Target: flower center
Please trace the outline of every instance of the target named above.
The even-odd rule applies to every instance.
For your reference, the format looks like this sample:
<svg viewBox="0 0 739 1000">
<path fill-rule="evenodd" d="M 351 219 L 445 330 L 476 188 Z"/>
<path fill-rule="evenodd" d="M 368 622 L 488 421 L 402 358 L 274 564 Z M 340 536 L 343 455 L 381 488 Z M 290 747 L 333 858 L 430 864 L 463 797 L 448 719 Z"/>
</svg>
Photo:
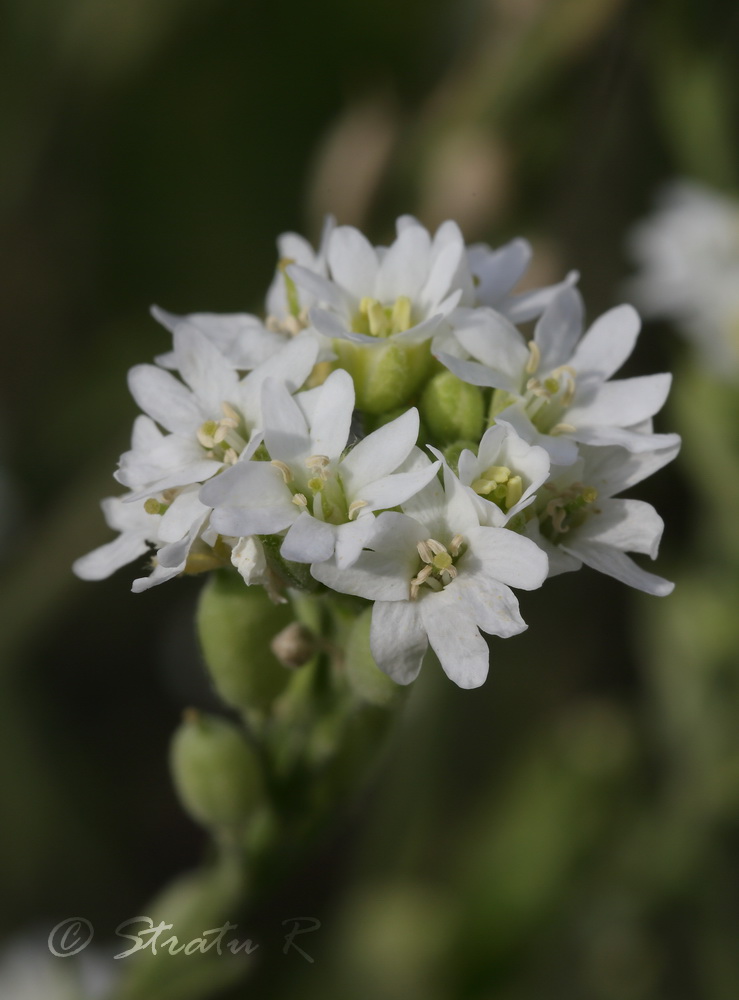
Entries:
<svg viewBox="0 0 739 1000">
<path fill-rule="evenodd" d="M 576 388 L 576 372 L 571 366 L 563 365 L 551 371 L 548 376 L 542 379 L 532 376 L 526 381 L 524 400 L 524 408 L 531 421 L 540 432 L 554 435 L 575 429 L 569 425 L 561 422 L 564 415 L 572 403 Z M 532 352 L 531 361 L 537 356 Z M 527 365 L 527 373 L 531 366 Z"/>
<path fill-rule="evenodd" d="M 204 422 L 196 432 L 196 436 L 198 441 L 206 451 L 207 457 L 228 464 L 234 464 L 243 450 L 246 446 L 246 440 L 242 433 L 246 434 L 246 428 L 243 420 L 237 411 L 229 404 L 225 402 L 221 404 L 224 415 L 220 420 L 209 420 Z"/>
<path fill-rule="evenodd" d="M 352 331 L 380 338 L 386 338 L 394 334 L 408 330 L 413 324 L 411 300 L 405 296 L 400 296 L 389 306 L 383 305 L 379 300 L 368 297 L 361 298 L 359 309 L 352 321 Z"/>
<path fill-rule="evenodd" d="M 480 477 L 472 482 L 471 487 L 477 494 L 493 502 L 506 512 L 520 500 L 523 493 L 523 482 L 521 476 L 513 474 L 511 469 L 505 466 L 491 466 L 482 473 Z"/>
<path fill-rule="evenodd" d="M 305 459 L 306 473 L 301 469 L 296 472 L 285 463 L 278 460 L 272 460 L 271 464 L 280 470 L 285 483 L 293 493 L 292 502 L 298 507 L 306 510 L 310 509 L 314 517 L 333 524 L 342 524 L 357 517 L 361 507 L 366 506 L 366 501 L 355 501 L 348 510 L 345 494 L 338 477 L 330 467 L 330 459 L 324 455 L 313 455 Z"/>
<path fill-rule="evenodd" d="M 463 536 L 456 534 L 447 547 L 436 539 L 430 538 L 417 543 L 417 549 L 422 564 L 417 574 L 410 582 L 410 601 L 418 598 L 421 587 L 426 586 L 433 591 L 440 591 L 457 577 L 458 573 L 455 562 L 462 553 L 464 545 Z"/>
<path fill-rule="evenodd" d="M 573 483 L 567 488 L 559 490 L 554 483 L 545 483 L 545 487 L 552 495 L 540 516 L 541 531 L 545 538 L 555 544 L 560 540 L 561 536 L 582 524 L 590 514 L 597 511 L 591 506 L 597 498 L 598 494 L 596 489 L 578 482 Z"/>
</svg>

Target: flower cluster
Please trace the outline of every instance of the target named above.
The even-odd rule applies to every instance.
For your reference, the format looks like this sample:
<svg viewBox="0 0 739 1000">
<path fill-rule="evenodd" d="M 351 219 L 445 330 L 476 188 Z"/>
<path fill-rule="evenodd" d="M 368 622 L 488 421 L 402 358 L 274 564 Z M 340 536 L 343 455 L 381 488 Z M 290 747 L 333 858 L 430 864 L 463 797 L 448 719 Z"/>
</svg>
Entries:
<svg viewBox="0 0 739 1000">
<path fill-rule="evenodd" d="M 332 592 L 373 604 L 370 645 L 376 663 L 400 684 L 414 680 L 430 645 L 450 678 L 463 688 L 481 685 L 488 670 L 488 647 L 481 633 L 508 638 L 526 628 L 512 588 L 537 589 L 548 576 L 587 565 L 652 594 L 667 594 L 672 585 L 640 568 L 627 553 L 656 555 L 663 525 L 652 506 L 637 500 L 614 497 L 675 457 L 678 436 L 653 433 L 652 420 L 669 391 L 669 375 L 613 379 L 635 345 L 640 323 L 631 306 L 613 308 L 585 330 L 576 273 L 556 285 L 518 294 L 514 291 L 529 264 L 530 247 L 520 238 L 500 248 L 466 246 L 457 225 L 448 221 L 432 235 L 413 218 L 403 217 L 389 247 L 374 247 L 358 230 L 327 222 L 318 252 L 293 233 L 279 238 L 280 262 L 267 296 L 266 316 L 195 314 L 179 318 L 155 308 L 153 315 L 173 333 L 172 352 L 130 371 L 129 387 L 142 412 L 115 477 L 128 492 L 104 502 L 104 513 L 119 538 L 77 561 L 75 571 L 85 579 L 99 579 L 153 549 L 153 571 L 133 583 L 137 592 L 178 575 L 233 564 L 246 585 L 262 585 L 276 603 L 297 590 Z M 518 326 L 536 321 L 529 337 Z"/>
</svg>

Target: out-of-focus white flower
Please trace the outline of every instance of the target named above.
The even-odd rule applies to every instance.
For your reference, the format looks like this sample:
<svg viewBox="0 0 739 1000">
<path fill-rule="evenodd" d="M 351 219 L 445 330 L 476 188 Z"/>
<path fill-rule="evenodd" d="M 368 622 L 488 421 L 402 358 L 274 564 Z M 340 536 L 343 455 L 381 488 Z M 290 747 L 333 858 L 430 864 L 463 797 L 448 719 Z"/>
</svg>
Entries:
<svg viewBox="0 0 739 1000">
<path fill-rule="evenodd" d="M 656 559 L 664 524 L 652 506 L 640 500 L 618 498 L 614 495 L 638 483 L 674 459 L 679 448 L 677 443 L 659 450 L 635 453 L 620 447 L 581 447 L 581 455 L 575 465 L 551 469 L 551 477 L 526 513 L 531 516 L 525 531 L 549 554 L 550 576 L 580 568 L 583 563 L 638 589 L 657 596 L 665 596 L 673 590 L 673 584 L 642 569 L 628 556 L 627 552 L 642 553 Z"/>
<path fill-rule="evenodd" d="M 332 560 L 311 567 L 315 578 L 337 591 L 374 600 L 370 638 L 372 654 L 380 668 L 399 683 L 407 684 L 416 678 L 430 643 L 446 674 L 462 688 L 481 686 L 488 673 L 489 649 L 480 631 L 506 638 L 526 629 L 510 586 L 530 590 L 540 587 L 547 575 L 547 559 L 542 549 L 509 529 L 481 525 L 477 507 L 469 492 L 445 465 L 443 489 L 437 478 L 403 505 L 403 513 L 387 512 L 380 515 L 371 542 L 352 567 L 342 569 Z"/>
<path fill-rule="evenodd" d="M 490 309 L 467 310 L 455 327 L 455 337 L 473 360 L 464 360 L 442 352 L 437 356 L 456 376 L 472 384 L 495 388 L 502 402 L 495 406 L 498 419 L 512 425 L 523 439 L 546 448 L 553 462 L 563 465 L 574 463 L 578 454 L 578 443 L 619 444 L 635 451 L 655 449 L 672 443 L 666 436 L 647 434 L 641 425 L 662 407 L 670 388 L 671 375 L 663 374 L 616 380 L 610 379 L 632 352 L 641 325 L 635 309 L 625 304 L 604 314 L 583 334 L 583 307 L 579 293 L 573 288 L 564 288 L 552 299 L 537 323 L 533 339 L 529 341 L 504 317 Z"/>
<path fill-rule="evenodd" d="M 58 958 L 51 954 L 45 940 L 28 937 L 9 941 L 0 952 L 0 997 L 4 1000 L 102 1000 L 114 982 L 117 970 L 113 958 L 107 959 L 93 949 L 70 958 Z"/>
<path fill-rule="evenodd" d="M 739 377 L 739 202 L 693 182 L 676 180 L 662 190 L 653 214 L 636 225 L 629 234 L 629 249 L 640 270 L 627 286 L 628 293 L 646 316 L 671 320 L 693 343 L 704 364 L 718 377 L 732 379 Z"/>
</svg>

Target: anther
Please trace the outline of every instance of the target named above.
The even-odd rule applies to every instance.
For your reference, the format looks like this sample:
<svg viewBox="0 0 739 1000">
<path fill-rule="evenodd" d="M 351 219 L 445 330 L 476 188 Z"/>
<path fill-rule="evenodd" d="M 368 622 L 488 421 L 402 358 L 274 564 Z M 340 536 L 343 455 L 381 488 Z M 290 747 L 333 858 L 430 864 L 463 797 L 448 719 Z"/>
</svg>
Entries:
<svg viewBox="0 0 739 1000">
<path fill-rule="evenodd" d="M 541 353 L 538 344 L 532 339 L 528 344 L 529 357 L 525 366 L 525 372 L 530 375 L 532 375 L 537 371 L 541 357 Z"/>
<path fill-rule="evenodd" d="M 293 477 L 292 471 L 290 469 L 285 463 L 279 460 L 272 460 L 270 464 L 278 469 L 282 473 L 283 480 L 286 485 L 292 481 Z"/>
</svg>

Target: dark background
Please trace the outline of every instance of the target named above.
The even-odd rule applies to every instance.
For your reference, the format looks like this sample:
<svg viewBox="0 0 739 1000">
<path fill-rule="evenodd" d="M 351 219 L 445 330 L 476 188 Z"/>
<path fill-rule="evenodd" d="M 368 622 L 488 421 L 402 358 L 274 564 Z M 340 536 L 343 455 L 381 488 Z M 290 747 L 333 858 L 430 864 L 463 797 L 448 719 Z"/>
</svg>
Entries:
<svg viewBox="0 0 739 1000">
<path fill-rule="evenodd" d="M 68 0 L 63 4 L 17 0 L 3 4 L 2 74 L 0 459 L 2 466 L 0 616 L 1 933 L 12 939 L 78 912 L 89 916 L 103 939 L 173 877 L 200 862 L 207 841 L 176 803 L 167 771 L 167 743 L 186 705 L 215 708 L 197 648 L 192 617 L 201 581 L 189 578 L 133 596 L 131 567 L 100 584 L 82 583 L 70 574 L 73 559 L 109 539 L 98 500 L 119 490 L 111 477 L 137 411 L 126 389 L 125 370 L 167 349 L 168 335 L 147 314 L 152 302 L 174 311 L 259 311 L 274 267 L 276 236 L 291 228 L 316 239 L 326 210 L 380 242 L 390 238 L 395 215 L 412 211 L 430 226 L 456 216 L 470 239 L 498 244 L 519 233 L 535 244 L 534 284 L 577 268 L 591 319 L 623 298 L 626 232 L 650 207 L 658 184 L 688 175 L 730 193 L 737 187 L 737 11 L 734 3 L 516 0 L 237 3 L 232 0 Z M 509 642 L 493 640 L 491 678 L 479 692 L 462 692 L 441 676 L 423 676 L 376 777 L 250 932 L 277 945 L 256 975 L 250 995 L 456 998 L 626 1000 L 739 996 L 738 715 L 733 550 L 702 486 L 739 475 L 736 449 L 725 454 L 721 470 L 701 468 L 699 447 L 637 491 L 658 507 L 668 525 L 657 571 L 679 582 L 674 598 L 646 598 L 586 569 L 521 598 L 529 632 Z M 651 323 L 623 373 L 691 372 L 697 363 L 668 326 Z M 279 919 L 307 910 L 323 922 L 315 967 L 281 960 Z M 685 410 L 667 408 L 657 427 L 689 434 Z"/>
</svg>

